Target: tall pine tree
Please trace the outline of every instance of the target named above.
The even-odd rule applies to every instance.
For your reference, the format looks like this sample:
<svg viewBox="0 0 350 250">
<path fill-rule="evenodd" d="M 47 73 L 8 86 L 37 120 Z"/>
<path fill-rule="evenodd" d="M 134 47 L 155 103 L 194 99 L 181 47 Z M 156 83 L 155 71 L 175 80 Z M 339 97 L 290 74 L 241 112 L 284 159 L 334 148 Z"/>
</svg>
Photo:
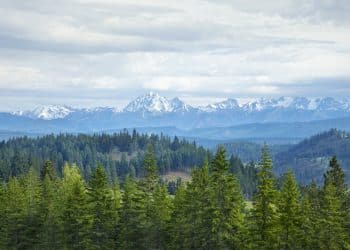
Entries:
<svg viewBox="0 0 350 250">
<path fill-rule="evenodd" d="M 300 203 L 300 199 L 301 197 L 297 182 L 292 171 L 288 171 L 284 177 L 283 183 L 278 204 L 278 211 L 280 215 L 279 220 L 280 228 L 279 232 L 280 238 L 280 248 L 285 249 L 291 249 L 300 248 L 300 237 L 302 237 L 302 231 L 301 226 L 302 222 L 302 213 Z"/>
<path fill-rule="evenodd" d="M 71 249 L 87 249 L 91 248 L 89 233 L 91 229 L 91 217 L 89 212 L 89 208 L 87 192 L 84 181 L 83 181 L 78 169 L 75 165 L 71 166 L 67 165 L 64 167 L 63 180 L 59 192 L 61 200 L 60 202 L 61 206 L 60 207 L 61 213 L 60 213 L 64 231 L 64 237 L 66 248 Z"/>
<path fill-rule="evenodd" d="M 210 206 L 211 210 L 211 222 L 212 240 L 213 248 L 218 249 L 241 249 L 243 245 L 244 225 L 244 217 L 243 213 L 244 207 L 243 198 L 241 194 L 238 182 L 235 176 L 229 173 L 229 166 L 224 148 L 220 146 L 218 149 L 211 166 L 210 186 L 208 191 L 211 195 Z"/>
<path fill-rule="evenodd" d="M 253 248 L 258 249 L 277 249 L 278 221 L 278 214 L 276 205 L 277 192 L 275 188 L 275 180 L 273 176 L 272 169 L 272 161 L 269 154 L 267 146 L 265 145 L 262 152 L 262 160 L 260 165 L 260 169 L 258 175 L 258 183 L 257 192 L 253 200 L 253 207 L 251 215 L 251 236 L 252 244 Z"/>
<path fill-rule="evenodd" d="M 115 243 L 113 238 L 116 219 L 115 218 L 115 211 L 113 211 L 112 191 L 109 187 L 106 174 L 103 169 L 102 165 L 98 165 L 96 171 L 92 173 L 89 184 L 88 191 L 88 199 L 91 213 L 92 225 L 90 232 L 91 241 L 94 249 L 110 249 L 114 247 Z"/>
</svg>

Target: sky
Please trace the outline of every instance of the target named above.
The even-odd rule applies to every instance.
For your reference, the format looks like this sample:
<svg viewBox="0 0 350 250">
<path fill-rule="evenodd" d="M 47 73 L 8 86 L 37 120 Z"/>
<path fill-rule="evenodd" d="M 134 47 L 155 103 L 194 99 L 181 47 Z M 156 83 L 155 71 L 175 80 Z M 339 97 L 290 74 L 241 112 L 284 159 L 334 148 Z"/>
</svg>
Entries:
<svg viewBox="0 0 350 250">
<path fill-rule="evenodd" d="M 247 98 L 289 96 L 329 96 L 342 98 L 350 96 L 350 1 L 345 0 L 183 0 L 31 0 L 0 0 L 0 111 L 27 109 L 42 105 L 54 104 L 79 107 L 112 106 L 122 107 L 137 96 L 153 91 L 170 98 L 177 96 L 193 106 L 209 103 L 225 98 Z"/>
</svg>

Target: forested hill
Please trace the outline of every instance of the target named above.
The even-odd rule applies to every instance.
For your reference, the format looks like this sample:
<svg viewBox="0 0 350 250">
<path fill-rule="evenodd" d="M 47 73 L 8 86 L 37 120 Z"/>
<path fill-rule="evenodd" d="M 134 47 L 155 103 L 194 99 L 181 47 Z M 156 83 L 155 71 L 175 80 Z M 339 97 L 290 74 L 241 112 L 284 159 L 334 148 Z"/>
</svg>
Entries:
<svg viewBox="0 0 350 250">
<path fill-rule="evenodd" d="M 322 183 L 323 174 L 328 166 L 329 160 L 332 156 L 336 155 L 343 167 L 347 177 L 347 181 L 350 182 L 350 134 L 343 131 L 334 129 L 311 137 L 291 147 L 286 151 L 278 153 L 274 156 L 275 170 L 279 173 L 283 172 L 288 168 L 293 169 L 298 180 L 302 183 L 308 183 L 313 180 L 319 183 Z"/>
<path fill-rule="evenodd" d="M 152 145 L 154 150 L 160 174 L 170 171 L 184 171 L 195 166 L 202 166 L 207 159 L 209 162 L 212 157 L 211 152 L 199 146 L 194 142 L 189 142 L 176 137 L 172 138 L 161 135 L 152 135 L 140 134 L 135 131 L 131 133 L 127 131 L 123 131 L 112 135 L 102 134 L 88 135 L 84 134 L 74 135 L 67 134 L 51 135 L 36 138 L 22 137 L 0 142 L 0 178 L 5 181 L 11 176 L 18 176 L 27 172 L 31 166 L 39 172 L 45 161 L 49 160 L 53 162 L 58 174 L 61 174 L 63 167 L 66 162 L 76 164 L 79 168 L 85 179 L 89 179 L 91 173 L 100 162 L 103 165 L 111 181 L 117 177 L 124 177 L 128 174 L 137 177 L 142 175 L 142 164 L 145 150 L 148 144 Z"/>
</svg>

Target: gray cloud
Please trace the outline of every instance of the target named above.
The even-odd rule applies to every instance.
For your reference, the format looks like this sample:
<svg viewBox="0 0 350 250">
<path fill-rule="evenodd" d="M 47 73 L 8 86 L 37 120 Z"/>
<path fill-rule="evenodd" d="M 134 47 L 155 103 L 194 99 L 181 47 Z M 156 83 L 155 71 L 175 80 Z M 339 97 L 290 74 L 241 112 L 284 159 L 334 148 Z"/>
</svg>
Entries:
<svg viewBox="0 0 350 250">
<path fill-rule="evenodd" d="M 159 0 L 149 1 L 131 0 L 126 3 L 120 0 L 64 0 L 54 1 L 34 0 L 30 1 L 10 0 L 0 0 L 0 110 L 10 110 L 52 103 L 78 106 L 123 105 L 136 96 L 150 90 L 158 91 L 170 97 L 177 95 L 192 103 L 227 97 L 245 97 L 291 95 L 320 95 L 345 96 L 350 94 L 349 82 L 350 76 L 350 15 L 350 3 L 346 0 L 291 0 L 262 2 L 257 0 L 201 0 L 181 1 Z"/>
</svg>

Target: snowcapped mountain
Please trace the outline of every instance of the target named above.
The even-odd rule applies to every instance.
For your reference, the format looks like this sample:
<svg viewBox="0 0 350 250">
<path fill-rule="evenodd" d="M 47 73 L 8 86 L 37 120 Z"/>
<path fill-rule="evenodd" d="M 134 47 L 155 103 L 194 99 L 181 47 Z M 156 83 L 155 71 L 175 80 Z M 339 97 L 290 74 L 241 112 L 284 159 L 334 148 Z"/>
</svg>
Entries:
<svg viewBox="0 0 350 250">
<path fill-rule="evenodd" d="M 193 107 L 185 103 L 177 97 L 170 99 L 163 97 L 156 93 L 151 92 L 133 100 L 122 110 L 112 107 L 82 108 L 73 108 L 65 106 L 49 106 L 39 107 L 31 111 L 21 111 L 12 113 L 13 124 L 23 124 L 23 119 L 30 119 L 34 122 L 51 125 L 46 128 L 50 131 L 54 126 L 60 131 L 66 131 L 61 127 L 72 129 L 75 131 L 98 131 L 119 128 L 142 127 L 176 127 L 184 129 L 216 127 L 222 127 L 243 124 L 281 122 L 302 122 L 350 117 L 350 100 L 340 100 L 328 97 L 324 98 L 289 97 L 250 99 L 230 98 L 220 102 L 201 107 Z M 0 120 L 4 124 L 3 129 L 11 128 L 12 125 L 4 126 L 9 123 L 9 119 L 5 114 L 3 120 Z M 44 125 L 34 125 L 33 129 Z"/>
<path fill-rule="evenodd" d="M 180 112 L 188 111 L 191 107 L 183 102 L 177 97 L 171 100 L 161 96 L 158 93 L 151 92 L 143 96 L 137 98 L 126 106 L 123 111 L 126 112 L 138 112 L 145 113 L 143 112 L 157 113 Z"/>
<path fill-rule="evenodd" d="M 24 111 L 18 111 L 11 113 L 14 115 L 26 117 L 34 119 L 49 120 L 53 120 L 66 118 L 70 115 L 77 115 L 84 116 L 103 113 L 117 113 L 121 112 L 119 109 L 111 107 L 103 107 L 83 108 L 79 109 L 66 106 L 51 105 L 47 106 L 39 106 L 32 110 Z"/>
<path fill-rule="evenodd" d="M 71 108 L 72 107 L 53 105 L 48 105 L 50 106 L 43 106 L 37 107 L 33 110 L 29 111 L 19 111 L 12 113 L 15 115 L 23 116 L 35 119 L 50 120 L 63 118 L 67 116 L 71 113 L 75 111 L 75 109 Z"/>
<path fill-rule="evenodd" d="M 123 111 L 126 112 L 171 112 L 172 110 L 171 105 L 168 99 L 159 95 L 156 93 L 151 92 L 143 96 L 138 97 L 127 105 L 124 109 Z"/>
<path fill-rule="evenodd" d="M 213 103 L 215 104 L 210 104 L 204 107 L 202 107 L 198 108 L 202 111 L 207 112 L 213 112 L 223 110 L 230 110 L 239 109 L 240 107 L 238 102 L 236 99 L 232 99 L 230 98 L 221 102 Z"/>
<path fill-rule="evenodd" d="M 336 100 L 330 97 L 320 98 L 293 97 L 281 97 L 279 98 L 261 98 L 256 100 L 248 101 L 239 101 L 235 99 L 228 99 L 222 102 L 211 104 L 205 107 L 201 108 L 201 110 L 209 112 L 213 112 L 223 110 L 240 110 L 244 112 L 257 112 L 266 110 L 277 109 L 299 110 L 336 111 L 350 111 L 350 100 Z"/>
<path fill-rule="evenodd" d="M 177 97 L 174 97 L 170 102 L 170 104 L 172 108 L 172 112 L 188 112 L 194 109 L 192 106 L 186 104 Z"/>
</svg>

